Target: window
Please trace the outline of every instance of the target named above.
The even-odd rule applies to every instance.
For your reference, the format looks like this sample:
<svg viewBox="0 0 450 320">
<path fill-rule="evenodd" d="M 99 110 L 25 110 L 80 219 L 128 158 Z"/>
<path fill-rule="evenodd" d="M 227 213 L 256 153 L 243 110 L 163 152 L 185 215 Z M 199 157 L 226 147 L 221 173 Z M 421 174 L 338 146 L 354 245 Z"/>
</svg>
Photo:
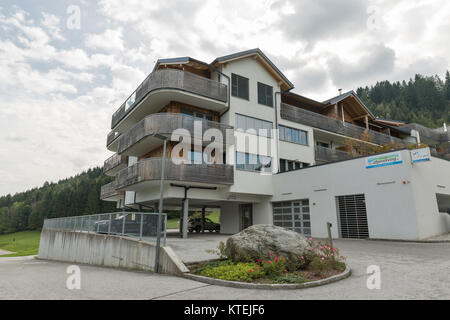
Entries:
<svg viewBox="0 0 450 320">
<path fill-rule="evenodd" d="M 273 107 L 273 87 L 266 85 L 262 83 L 258 82 L 258 103 L 261 104 L 271 107 Z"/>
<path fill-rule="evenodd" d="M 308 135 L 307 131 L 292 128 L 281 126 L 279 126 L 279 130 L 280 140 L 295 143 L 297 144 L 308 145 Z"/>
<path fill-rule="evenodd" d="M 254 171 L 263 171 L 270 170 L 271 166 L 272 158 L 265 156 L 246 153 L 236 152 L 236 168 L 239 169 Z"/>
<path fill-rule="evenodd" d="M 316 145 L 320 147 L 329 148 L 330 148 L 330 144 L 318 141 L 316 141 Z"/>
<path fill-rule="evenodd" d="M 235 121 L 236 125 L 235 126 L 236 130 L 242 129 L 245 132 L 250 129 L 251 129 L 255 130 L 257 134 L 262 136 L 271 137 L 273 125 L 272 122 L 259 119 L 238 114 L 235 114 Z M 263 129 L 261 132 L 258 130 Z"/>
<path fill-rule="evenodd" d="M 310 165 L 307 163 L 302 162 L 293 160 L 280 159 L 280 172 L 286 172 L 296 170 L 307 167 Z"/>
<path fill-rule="evenodd" d="M 232 73 L 232 96 L 238 97 L 244 99 L 249 100 L 249 79 Z"/>
<path fill-rule="evenodd" d="M 183 113 L 181 114 L 192 116 L 196 118 L 195 120 L 201 120 L 203 119 L 212 121 L 213 120 L 213 116 L 211 114 L 200 112 L 185 108 L 181 108 L 180 113 Z"/>
</svg>

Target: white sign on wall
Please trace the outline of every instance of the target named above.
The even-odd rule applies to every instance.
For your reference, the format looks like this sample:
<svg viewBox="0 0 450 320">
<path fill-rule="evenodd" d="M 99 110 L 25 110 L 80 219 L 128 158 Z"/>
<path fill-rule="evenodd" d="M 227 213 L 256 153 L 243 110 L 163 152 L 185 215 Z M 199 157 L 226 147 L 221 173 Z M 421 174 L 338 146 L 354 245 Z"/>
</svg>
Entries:
<svg viewBox="0 0 450 320">
<path fill-rule="evenodd" d="M 374 156 L 365 158 L 365 165 L 366 169 L 374 168 L 378 167 L 382 167 L 386 166 L 399 164 L 403 163 L 400 152 L 394 152 L 390 153 L 387 153 Z"/>
<path fill-rule="evenodd" d="M 428 148 L 424 148 L 413 150 L 410 151 L 411 155 L 411 158 L 413 163 L 425 161 L 430 161 L 431 159 L 431 157 L 430 148 L 426 147 Z"/>
</svg>

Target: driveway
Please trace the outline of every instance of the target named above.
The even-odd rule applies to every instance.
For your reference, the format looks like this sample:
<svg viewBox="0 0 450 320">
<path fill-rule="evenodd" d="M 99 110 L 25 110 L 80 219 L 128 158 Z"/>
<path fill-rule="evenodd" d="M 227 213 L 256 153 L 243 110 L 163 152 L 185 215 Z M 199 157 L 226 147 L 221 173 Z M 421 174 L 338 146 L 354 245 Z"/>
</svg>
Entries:
<svg viewBox="0 0 450 320">
<path fill-rule="evenodd" d="M 286 290 L 278 291 L 229 288 L 204 284 L 178 277 L 81 265 L 81 290 L 66 290 L 66 268 L 72 264 L 66 263 L 19 258 L 0 258 L 0 299 L 203 299 L 246 299 L 250 300 L 261 299 L 450 299 L 450 258 L 450 243 L 412 243 L 354 240 L 336 240 L 334 244 L 341 249 L 353 271 L 352 277 L 326 286 L 299 290 Z M 205 234 L 192 237 L 189 241 L 183 243 L 178 239 L 168 239 L 174 247 L 177 253 L 185 259 L 192 257 L 203 257 L 201 251 L 210 245 L 213 249 L 223 236 Z M 365 286 L 368 276 L 366 272 L 368 265 L 378 265 L 381 269 L 381 290 L 370 290 Z M 201 236 L 213 241 L 201 241 Z"/>
</svg>

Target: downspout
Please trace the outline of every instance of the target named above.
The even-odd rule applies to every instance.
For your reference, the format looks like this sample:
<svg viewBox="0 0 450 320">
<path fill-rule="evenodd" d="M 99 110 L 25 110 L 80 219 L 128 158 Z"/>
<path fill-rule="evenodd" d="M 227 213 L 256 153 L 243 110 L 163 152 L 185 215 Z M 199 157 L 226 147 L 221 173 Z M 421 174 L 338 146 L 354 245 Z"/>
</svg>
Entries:
<svg viewBox="0 0 450 320">
<path fill-rule="evenodd" d="M 215 67 L 211 65 L 209 65 L 211 69 L 212 69 L 218 73 L 222 76 L 226 78 L 228 83 L 227 90 L 228 99 L 227 108 L 224 112 L 219 115 L 219 121 L 223 114 L 224 114 L 229 111 L 230 107 L 230 101 L 231 93 L 230 95 L 231 89 L 231 82 L 230 77 L 225 74 L 219 70 Z"/>
<path fill-rule="evenodd" d="M 280 96 L 280 102 L 281 104 L 281 93 L 282 92 L 278 91 L 276 92 L 275 93 L 275 105 L 274 109 L 275 113 L 275 126 L 277 139 L 276 142 L 276 151 L 277 159 L 276 159 L 278 167 L 278 172 L 280 172 L 280 166 L 279 147 L 279 137 L 278 132 L 279 134 L 278 121 L 278 110 L 277 105 L 278 107 L 277 98 L 277 94 L 279 94 Z"/>
</svg>

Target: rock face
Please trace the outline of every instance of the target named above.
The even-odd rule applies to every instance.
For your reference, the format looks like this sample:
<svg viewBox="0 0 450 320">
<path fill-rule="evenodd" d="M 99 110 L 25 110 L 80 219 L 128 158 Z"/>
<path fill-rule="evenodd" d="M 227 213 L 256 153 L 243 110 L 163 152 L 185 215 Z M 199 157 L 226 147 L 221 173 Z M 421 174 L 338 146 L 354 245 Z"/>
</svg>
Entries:
<svg viewBox="0 0 450 320">
<path fill-rule="evenodd" d="M 277 226 L 269 225 L 254 225 L 228 238 L 226 245 L 227 254 L 229 258 L 235 261 L 246 261 L 269 257 L 270 253 L 278 254 L 280 256 L 285 257 L 289 265 L 301 263 L 301 257 L 307 258 L 310 254 L 310 245 L 308 239 L 298 233 Z"/>
</svg>

